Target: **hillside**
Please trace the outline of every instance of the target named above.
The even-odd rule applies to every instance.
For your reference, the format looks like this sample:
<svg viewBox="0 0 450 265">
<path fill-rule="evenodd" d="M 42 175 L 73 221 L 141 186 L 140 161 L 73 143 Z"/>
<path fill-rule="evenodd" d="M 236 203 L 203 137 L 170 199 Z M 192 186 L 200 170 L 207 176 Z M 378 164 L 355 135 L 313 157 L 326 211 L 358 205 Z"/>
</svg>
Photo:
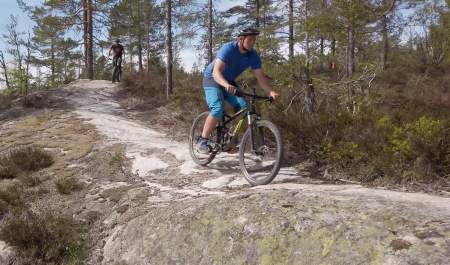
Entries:
<svg viewBox="0 0 450 265">
<path fill-rule="evenodd" d="M 315 176 L 306 162 L 292 167 L 283 167 L 274 182 L 267 186 L 250 187 L 241 175 L 238 166 L 237 155 L 222 155 L 207 167 L 197 167 L 191 160 L 188 153 L 186 128 L 181 126 L 175 131 L 177 121 L 164 106 L 149 112 L 124 108 L 121 88 L 106 81 L 79 80 L 62 88 L 40 92 L 34 95 L 33 107 L 23 108 L 19 101 L 11 108 L 0 113 L 0 149 L 4 154 L 25 145 L 33 145 L 46 151 L 54 160 L 54 164 L 31 174 L 39 180 L 32 185 L 23 177 L 1 179 L 0 201 L 2 208 L 1 223 L 3 228 L 0 245 L 0 264 L 31 264 L 64 262 L 70 264 L 410 264 L 450 264 L 450 198 L 444 191 L 440 196 L 421 193 L 410 193 L 370 188 Z M 41 254 L 38 250 L 46 241 L 31 246 L 14 239 L 24 233 L 6 233 L 5 227 L 24 231 L 28 238 L 51 235 L 55 227 L 48 228 L 49 233 L 38 233 L 37 226 L 26 225 L 48 215 L 72 218 L 73 227 L 80 227 L 71 237 L 77 246 L 72 254 L 56 254 L 43 247 Z M 21 203 L 15 203 L 5 195 L 14 186 Z M 72 231 L 68 225 L 61 231 Z"/>
</svg>

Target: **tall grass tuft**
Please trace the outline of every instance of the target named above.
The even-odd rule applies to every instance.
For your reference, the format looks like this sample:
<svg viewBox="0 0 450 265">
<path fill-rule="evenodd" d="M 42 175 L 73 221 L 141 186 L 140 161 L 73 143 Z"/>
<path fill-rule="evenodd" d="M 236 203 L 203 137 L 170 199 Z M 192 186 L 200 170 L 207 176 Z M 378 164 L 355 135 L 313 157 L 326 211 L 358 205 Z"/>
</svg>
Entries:
<svg viewBox="0 0 450 265">
<path fill-rule="evenodd" d="M 72 217 L 67 217 L 55 216 L 54 214 L 44 213 L 39 214 L 27 212 L 21 212 L 23 213 L 11 216 L 10 217 L 0 231 L 0 239 L 15 247 L 25 256 L 39 259 L 45 263 L 60 264 L 80 264 L 83 257 L 83 247 L 84 243 L 82 237 L 82 227 L 75 222 Z"/>
<path fill-rule="evenodd" d="M 33 172 L 51 166 L 54 162 L 54 161 L 50 154 L 37 147 L 30 146 L 26 147 L 16 148 L 10 150 L 6 152 L 6 154 L 0 157 L 0 178 L 15 178 L 19 176 L 21 172 Z"/>
</svg>

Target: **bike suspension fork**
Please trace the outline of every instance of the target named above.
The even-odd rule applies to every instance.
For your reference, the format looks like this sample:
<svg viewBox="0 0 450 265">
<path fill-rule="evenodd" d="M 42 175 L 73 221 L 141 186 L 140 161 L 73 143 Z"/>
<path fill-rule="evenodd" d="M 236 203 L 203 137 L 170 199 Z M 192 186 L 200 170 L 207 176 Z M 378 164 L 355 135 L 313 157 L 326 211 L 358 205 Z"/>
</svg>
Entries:
<svg viewBox="0 0 450 265">
<path fill-rule="evenodd" d="M 250 133 L 251 151 L 254 152 L 256 151 L 257 147 L 256 148 L 255 138 L 256 134 L 254 130 L 254 126 L 257 124 L 255 123 L 257 115 L 255 114 L 250 114 L 246 117 L 248 117 L 248 127 L 250 131 L 249 133 Z"/>
</svg>

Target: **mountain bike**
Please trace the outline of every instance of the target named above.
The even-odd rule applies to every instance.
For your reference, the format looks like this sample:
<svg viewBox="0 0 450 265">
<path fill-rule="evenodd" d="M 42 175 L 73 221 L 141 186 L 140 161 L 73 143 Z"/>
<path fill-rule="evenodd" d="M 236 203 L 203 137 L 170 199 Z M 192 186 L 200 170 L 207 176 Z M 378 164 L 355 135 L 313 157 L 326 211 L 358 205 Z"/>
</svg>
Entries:
<svg viewBox="0 0 450 265">
<path fill-rule="evenodd" d="M 220 152 L 228 152 L 238 145 L 239 149 L 239 162 L 240 168 L 245 178 L 252 186 L 257 185 L 264 185 L 269 183 L 275 178 L 279 171 L 283 153 L 283 147 L 281 135 L 277 127 L 270 121 L 261 119 L 261 115 L 256 110 L 256 101 L 272 102 L 273 98 L 269 97 L 261 96 L 255 94 L 255 87 L 252 94 L 237 91 L 236 96 L 247 98 L 250 104 L 247 108 L 242 109 L 231 116 L 225 115 L 213 131 L 209 141 L 209 146 L 210 152 L 206 154 L 199 153 L 196 148 L 196 144 L 202 133 L 204 123 L 209 114 L 209 111 L 204 112 L 197 116 L 194 120 L 190 130 L 189 141 L 189 148 L 191 156 L 195 163 L 202 166 L 207 166 Z M 241 137 L 242 132 L 244 128 L 247 119 L 247 128 Z"/>
<path fill-rule="evenodd" d="M 118 58 L 114 58 L 112 64 L 113 62 L 113 66 L 112 81 L 113 83 L 117 81 L 118 82 L 120 82 L 122 73 L 121 62 L 122 64 L 122 58 L 120 57 Z"/>
</svg>

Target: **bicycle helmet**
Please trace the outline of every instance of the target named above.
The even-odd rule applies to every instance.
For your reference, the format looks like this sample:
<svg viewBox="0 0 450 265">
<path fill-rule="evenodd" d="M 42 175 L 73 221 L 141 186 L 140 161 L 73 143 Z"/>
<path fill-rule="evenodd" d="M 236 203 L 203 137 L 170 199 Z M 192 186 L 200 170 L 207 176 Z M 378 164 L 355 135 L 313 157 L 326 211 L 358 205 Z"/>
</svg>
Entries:
<svg viewBox="0 0 450 265">
<path fill-rule="evenodd" d="M 238 37 L 242 36 L 246 36 L 259 35 L 260 32 L 255 28 L 251 27 L 247 27 L 243 29 L 238 33 Z"/>
</svg>

